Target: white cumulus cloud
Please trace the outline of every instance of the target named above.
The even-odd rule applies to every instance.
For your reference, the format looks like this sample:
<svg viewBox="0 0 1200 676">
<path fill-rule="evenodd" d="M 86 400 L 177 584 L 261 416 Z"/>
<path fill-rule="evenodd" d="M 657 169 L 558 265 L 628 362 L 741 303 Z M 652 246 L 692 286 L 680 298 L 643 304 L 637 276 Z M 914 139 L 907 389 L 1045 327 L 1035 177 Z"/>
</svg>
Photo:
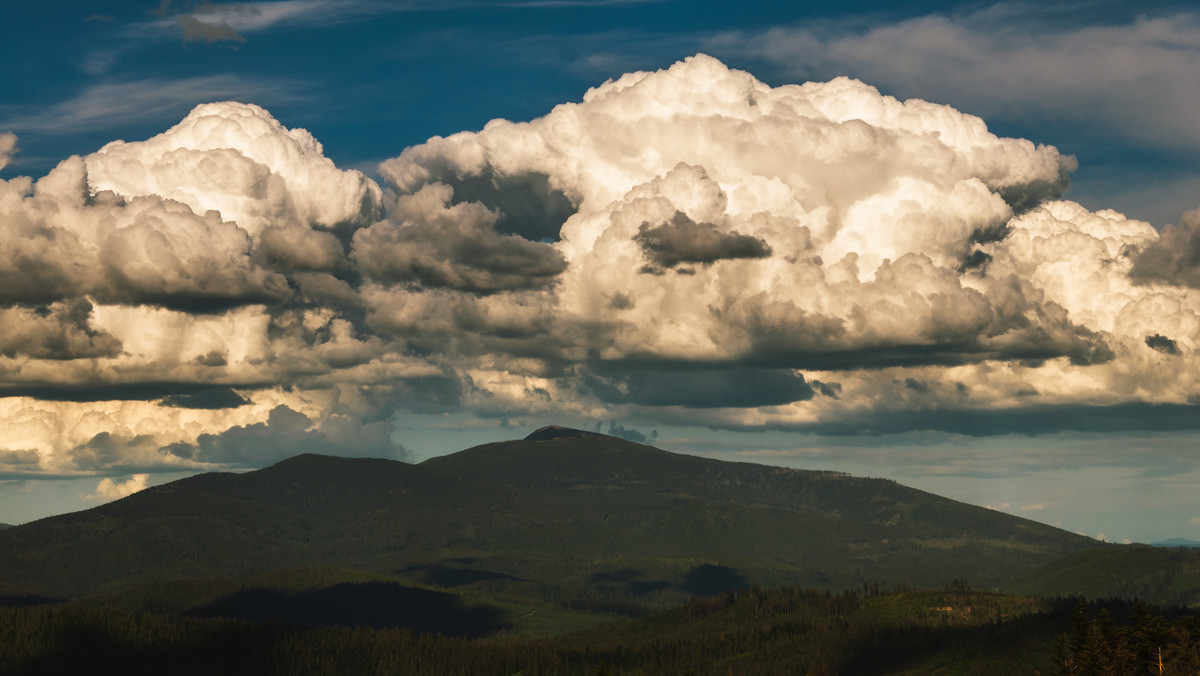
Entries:
<svg viewBox="0 0 1200 676">
<path fill-rule="evenodd" d="M 216 103 L 197 106 L 183 121 L 162 134 L 142 142 L 113 142 L 86 158 L 89 186 L 95 192 L 110 190 L 124 197 L 155 195 L 185 203 L 200 215 L 212 209 L 256 237 L 270 224 L 283 226 L 291 224 L 332 228 L 340 224 L 359 224 L 377 216 L 381 194 L 377 185 L 357 171 L 340 171 L 323 153 L 322 145 L 304 129 L 287 129 L 259 106 L 234 103 Z"/>
<path fill-rule="evenodd" d="M 97 486 L 94 496 L 102 501 L 112 501 L 126 497 L 147 488 L 149 480 L 149 474 L 134 474 L 126 481 L 118 483 L 111 478 L 103 478 Z"/>
<path fill-rule="evenodd" d="M 12 157 L 17 152 L 17 136 L 10 132 L 0 132 L 0 170 L 8 165 Z"/>
</svg>

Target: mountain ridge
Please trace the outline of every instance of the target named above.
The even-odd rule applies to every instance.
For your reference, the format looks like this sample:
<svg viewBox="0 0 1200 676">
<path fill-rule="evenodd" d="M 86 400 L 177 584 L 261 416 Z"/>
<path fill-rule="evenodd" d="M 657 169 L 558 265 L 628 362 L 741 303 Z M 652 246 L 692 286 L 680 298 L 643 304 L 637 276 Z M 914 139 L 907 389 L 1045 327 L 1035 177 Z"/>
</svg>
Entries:
<svg viewBox="0 0 1200 676">
<path fill-rule="evenodd" d="M 1045 525 L 904 487 L 892 481 L 718 460 L 680 454 L 596 433 L 550 427 L 535 432 L 536 438 L 486 444 L 412 465 L 392 460 L 303 454 L 245 474 L 209 473 L 161 485 L 83 512 L 55 517 L 0 532 L 0 593 L 70 597 L 110 592 L 154 580 L 251 575 L 294 566 L 333 566 L 410 577 L 416 582 L 489 590 L 565 603 L 615 604 L 625 608 L 661 608 L 702 590 L 706 593 L 746 585 L 796 584 L 838 589 L 867 583 L 937 585 L 964 577 L 989 588 L 1095 542 Z"/>
<path fill-rule="evenodd" d="M 903 505 L 928 517 L 952 504 L 971 514 L 969 526 L 983 522 L 1019 525 L 1031 531 L 1060 534 L 1066 531 L 1032 520 L 949 499 L 898 484 L 894 480 L 859 477 L 840 472 L 788 468 L 749 462 L 719 460 L 678 453 L 601 434 L 582 432 L 576 435 L 562 434 L 540 439 L 532 445 L 520 441 L 494 442 L 426 460 L 420 466 L 526 490 L 576 490 L 601 487 L 605 490 L 654 490 L 642 475 L 670 473 L 674 488 L 687 487 L 690 495 L 716 498 L 718 493 L 735 494 L 741 502 L 797 509 L 809 509 L 831 516 L 848 516 L 884 524 L 907 515 L 871 511 L 869 504 L 852 511 L 845 503 L 839 504 L 838 489 L 844 485 L 872 488 L 888 507 L 900 500 L 926 499 L 925 503 Z M 530 471 L 531 466 L 550 470 L 544 473 Z M 773 494 L 765 488 L 771 483 L 777 492 Z M 1093 546 L 1095 541 L 1078 536 Z M 614 463 L 621 463 L 617 469 L 609 469 Z"/>
</svg>

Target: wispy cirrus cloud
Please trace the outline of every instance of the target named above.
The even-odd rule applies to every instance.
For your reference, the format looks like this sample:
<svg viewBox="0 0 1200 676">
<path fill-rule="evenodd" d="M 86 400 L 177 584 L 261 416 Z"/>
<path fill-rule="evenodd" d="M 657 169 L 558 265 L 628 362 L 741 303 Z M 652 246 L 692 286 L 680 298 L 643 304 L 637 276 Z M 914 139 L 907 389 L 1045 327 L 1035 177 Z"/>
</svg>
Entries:
<svg viewBox="0 0 1200 676">
<path fill-rule="evenodd" d="M 169 80 L 154 78 L 120 82 L 107 82 L 88 86 L 70 99 L 48 106 L 0 106 L 0 129 L 28 132 L 57 133 L 103 130 L 134 121 L 178 117 L 199 103 L 220 100 L 239 100 L 272 101 L 276 105 L 300 101 L 303 97 L 299 92 L 302 86 L 298 81 L 274 80 L 266 81 L 225 74 Z"/>
<path fill-rule="evenodd" d="M 992 119 L 1032 118 L 1054 122 L 1084 122 L 1102 134 L 1115 134 L 1135 143 L 1170 149 L 1200 149 L 1200 130 L 1193 115 L 1200 103 L 1200 15 L 1192 12 L 1140 17 L 1129 21 L 1086 24 L 1060 22 L 1043 10 L 1019 3 L 1004 3 L 970 13 L 926 16 L 881 24 L 847 20 L 771 28 L 760 32 L 732 31 L 712 36 L 705 48 L 728 57 L 735 55 L 768 62 L 789 78 L 822 78 L 840 74 L 854 76 L 900 94 L 944 102 Z"/>
<path fill-rule="evenodd" d="M 182 29 L 183 41 L 245 41 L 244 35 L 276 29 L 317 25 L 321 26 L 357 20 L 367 16 L 413 10 L 412 2 L 396 4 L 357 0 L 283 0 L 276 2 L 230 3 L 207 3 L 190 12 L 180 13 L 168 19 L 151 23 L 144 26 L 169 33 Z"/>
<path fill-rule="evenodd" d="M 626 6 L 675 2 L 675 0 L 523 0 L 515 0 L 511 2 L 503 3 L 502 6 L 522 8 L 575 8 L 621 6 Z"/>
<path fill-rule="evenodd" d="M 267 2 L 235 3 L 203 3 L 195 7 L 181 7 L 174 11 L 168 6 L 163 19 L 134 25 L 133 31 L 148 34 L 182 35 L 185 42 L 245 41 L 245 35 L 277 29 L 310 27 L 358 21 L 374 16 L 421 11 L 444 11 L 495 6 L 520 9 L 544 9 L 625 6 L 671 2 L 675 0 L 515 0 L 497 3 L 475 0 L 462 0 L 443 2 L 428 0 L 409 0 L 402 2 L 381 2 L 377 0 L 279 0 Z"/>
</svg>

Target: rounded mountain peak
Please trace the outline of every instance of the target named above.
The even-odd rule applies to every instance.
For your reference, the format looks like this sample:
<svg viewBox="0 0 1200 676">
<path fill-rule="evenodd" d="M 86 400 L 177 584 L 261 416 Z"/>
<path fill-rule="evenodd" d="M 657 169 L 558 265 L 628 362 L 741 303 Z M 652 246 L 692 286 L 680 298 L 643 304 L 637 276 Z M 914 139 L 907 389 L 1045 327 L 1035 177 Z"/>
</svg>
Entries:
<svg viewBox="0 0 1200 676">
<path fill-rule="evenodd" d="M 591 437 L 606 436 L 596 433 L 554 425 L 550 425 L 539 428 L 527 436 L 524 440 L 531 441 L 536 441 L 549 440 L 562 437 Z"/>
</svg>

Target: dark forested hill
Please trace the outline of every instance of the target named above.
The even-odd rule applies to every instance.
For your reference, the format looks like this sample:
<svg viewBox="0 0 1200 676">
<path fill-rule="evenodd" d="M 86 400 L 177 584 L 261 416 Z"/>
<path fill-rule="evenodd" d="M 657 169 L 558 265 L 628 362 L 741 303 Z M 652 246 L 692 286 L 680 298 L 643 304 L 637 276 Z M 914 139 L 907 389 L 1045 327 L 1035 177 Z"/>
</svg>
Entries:
<svg viewBox="0 0 1200 676">
<path fill-rule="evenodd" d="M 546 427 L 525 440 L 485 445 L 415 465 L 376 459 L 352 459 L 305 455 L 247 474 L 210 473 L 152 488 L 113 503 L 0 531 L 0 594 L 72 597 L 115 591 L 154 580 L 251 575 L 293 566 L 320 565 L 356 569 L 442 587 L 512 595 L 589 610 L 640 612 L 746 585 L 793 584 L 838 589 L 870 583 L 931 586 L 962 578 L 979 587 L 993 587 L 1096 542 L 1051 527 L 907 488 L 890 481 L 713 460 L 672 453 L 598 434 Z"/>
<path fill-rule="evenodd" d="M 302 455 L 255 472 L 204 474 L 144 490 L 127 498 L 85 511 L 49 518 L 0 532 L 0 581 L 13 591 L 68 596 L 104 592 L 147 581 L 192 577 L 243 576 L 296 565 L 319 563 L 383 571 L 417 553 L 423 556 L 455 542 L 455 534 L 475 525 L 491 506 L 499 508 L 514 500 L 531 509 L 531 497 L 506 488 L 434 474 L 408 464 L 380 459 L 352 459 Z"/>
<path fill-rule="evenodd" d="M 618 504 L 648 496 L 685 498 L 696 501 L 784 509 L 834 521 L 883 527 L 906 537 L 1006 541 L 1031 547 L 1094 546 L 1095 542 L 1040 523 L 948 499 L 903 486 L 889 480 L 860 478 L 833 472 L 797 470 L 749 463 L 729 462 L 678 454 L 598 434 L 584 433 L 550 435 L 542 429 L 522 441 L 492 443 L 426 461 L 420 465 L 462 478 L 479 480 L 532 492 L 562 495 L 605 494 L 620 496 L 607 501 L 596 496 L 595 502 Z"/>
</svg>

